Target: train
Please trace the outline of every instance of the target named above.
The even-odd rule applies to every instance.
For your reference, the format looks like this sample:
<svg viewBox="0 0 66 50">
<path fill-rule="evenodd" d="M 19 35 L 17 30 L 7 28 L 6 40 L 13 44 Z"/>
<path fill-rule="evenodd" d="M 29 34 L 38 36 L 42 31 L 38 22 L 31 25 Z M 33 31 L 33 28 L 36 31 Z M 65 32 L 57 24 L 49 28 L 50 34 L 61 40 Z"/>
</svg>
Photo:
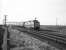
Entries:
<svg viewBox="0 0 66 50">
<path fill-rule="evenodd" d="M 24 22 L 23 27 L 31 29 L 38 30 L 40 29 L 40 22 L 38 20 L 34 20 L 31 22 Z"/>
<path fill-rule="evenodd" d="M 22 22 L 22 24 L 17 23 L 19 24 L 13 23 L 15 24 L 10 24 L 7 26 L 13 26 L 11 27 L 15 26 L 23 28 L 23 27 L 26 28 L 35 30 L 39 30 L 40 28 L 40 22 L 39 21 L 35 19 L 36 20 L 33 20 Z"/>
</svg>

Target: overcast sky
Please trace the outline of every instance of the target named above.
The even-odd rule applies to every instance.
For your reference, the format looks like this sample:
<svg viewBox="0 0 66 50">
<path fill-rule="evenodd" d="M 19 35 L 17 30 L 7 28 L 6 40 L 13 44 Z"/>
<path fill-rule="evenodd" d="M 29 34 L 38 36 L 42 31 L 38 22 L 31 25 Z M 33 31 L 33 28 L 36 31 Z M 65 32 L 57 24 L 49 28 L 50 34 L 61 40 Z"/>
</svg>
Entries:
<svg viewBox="0 0 66 50">
<path fill-rule="evenodd" d="M 66 17 L 66 8 L 65 10 L 66 6 L 66 1 L 64 0 L 0 0 L 0 22 L 2 23 L 3 22 L 4 14 L 5 14 L 9 15 L 7 17 L 7 21 L 22 21 L 33 20 L 36 16 L 39 21 L 40 21 L 41 25 L 56 25 L 56 17 L 57 19 L 57 24 L 61 25 L 59 24 L 64 25 L 66 25 L 66 19 L 65 21 Z"/>
</svg>

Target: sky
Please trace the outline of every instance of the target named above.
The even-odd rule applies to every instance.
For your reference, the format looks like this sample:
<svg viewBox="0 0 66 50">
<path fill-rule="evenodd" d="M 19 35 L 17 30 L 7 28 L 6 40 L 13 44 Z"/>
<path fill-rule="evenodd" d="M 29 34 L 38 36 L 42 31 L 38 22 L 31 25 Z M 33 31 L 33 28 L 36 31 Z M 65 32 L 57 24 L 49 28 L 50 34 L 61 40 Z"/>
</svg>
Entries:
<svg viewBox="0 0 66 50">
<path fill-rule="evenodd" d="M 16 22 L 20 22 L 23 21 L 21 22 L 25 21 L 32 20 L 36 17 L 38 21 L 39 20 L 41 25 L 57 25 L 55 24 L 60 25 L 66 25 L 66 19 L 65 21 L 66 15 L 66 1 L 64 0 L 0 0 L 0 22 L 2 25 L 4 18 L 5 13 L 7 16 L 8 14 L 7 19 L 8 22 L 18 21 Z"/>
</svg>

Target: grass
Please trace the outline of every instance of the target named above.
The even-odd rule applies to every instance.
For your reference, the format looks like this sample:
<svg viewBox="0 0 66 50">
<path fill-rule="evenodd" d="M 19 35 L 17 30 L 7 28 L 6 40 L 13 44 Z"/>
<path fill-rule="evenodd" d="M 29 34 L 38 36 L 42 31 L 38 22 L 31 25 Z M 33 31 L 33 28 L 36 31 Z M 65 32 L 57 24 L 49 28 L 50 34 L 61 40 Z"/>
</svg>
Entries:
<svg viewBox="0 0 66 50">
<path fill-rule="evenodd" d="M 54 25 L 41 25 L 40 28 L 44 30 L 51 30 L 61 32 L 62 34 L 66 34 L 66 26 L 56 25 L 58 26 Z"/>
</svg>

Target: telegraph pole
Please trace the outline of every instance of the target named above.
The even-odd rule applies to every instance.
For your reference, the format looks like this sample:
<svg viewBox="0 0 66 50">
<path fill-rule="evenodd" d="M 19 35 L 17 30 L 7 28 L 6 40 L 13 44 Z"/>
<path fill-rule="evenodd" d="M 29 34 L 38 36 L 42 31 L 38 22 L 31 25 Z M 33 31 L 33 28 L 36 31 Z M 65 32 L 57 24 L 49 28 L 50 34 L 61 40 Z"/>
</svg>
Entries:
<svg viewBox="0 0 66 50">
<path fill-rule="evenodd" d="M 7 18 L 6 20 L 7 16 L 8 15 L 4 15 L 5 16 L 4 23 L 5 28 L 4 26 L 5 32 L 4 33 L 3 42 L 2 46 L 3 50 L 7 50 L 7 35 L 8 33 L 6 23 Z"/>
<path fill-rule="evenodd" d="M 6 27 L 7 16 L 8 15 L 4 15 L 5 17 L 4 21 L 5 19 L 4 24 Z"/>
</svg>

